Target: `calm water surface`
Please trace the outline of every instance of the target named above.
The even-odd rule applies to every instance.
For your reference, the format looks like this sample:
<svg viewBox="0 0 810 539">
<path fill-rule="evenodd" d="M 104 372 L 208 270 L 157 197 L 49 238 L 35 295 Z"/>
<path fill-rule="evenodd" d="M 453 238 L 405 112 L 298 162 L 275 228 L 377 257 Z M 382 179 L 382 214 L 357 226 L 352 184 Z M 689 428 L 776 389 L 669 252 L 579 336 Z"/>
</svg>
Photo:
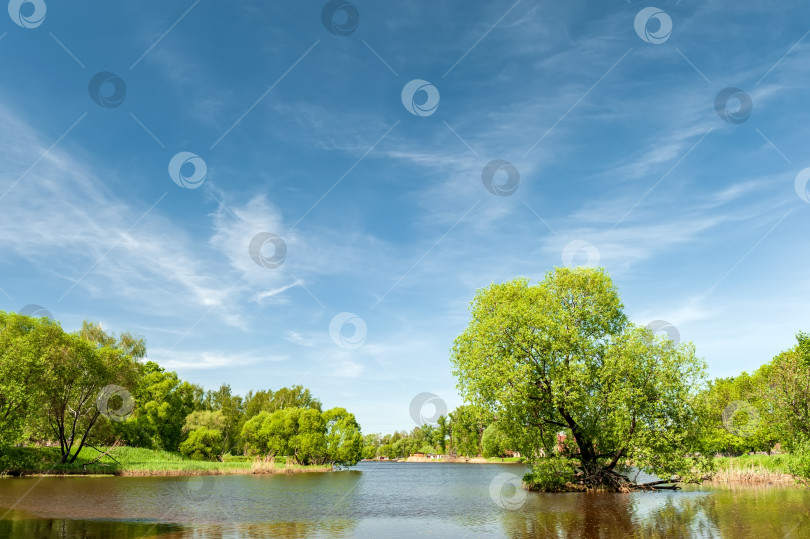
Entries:
<svg viewBox="0 0 810 539">
<path fill-rule="evenodd" d="M 10 478 L 0 480 L 0 537 L 110 537 L 215 538 L 260 537 L 515 537 L 810 537 L 810 490 L 793 487 L 694 489 L 676 492 L 620 494 L 545 494 L 518 492 L 506 479 L 522 476 L 526 469 L 518 465 L 362 463 L 348 472 L 265 476 L 147 477 Z"/>
</svg>

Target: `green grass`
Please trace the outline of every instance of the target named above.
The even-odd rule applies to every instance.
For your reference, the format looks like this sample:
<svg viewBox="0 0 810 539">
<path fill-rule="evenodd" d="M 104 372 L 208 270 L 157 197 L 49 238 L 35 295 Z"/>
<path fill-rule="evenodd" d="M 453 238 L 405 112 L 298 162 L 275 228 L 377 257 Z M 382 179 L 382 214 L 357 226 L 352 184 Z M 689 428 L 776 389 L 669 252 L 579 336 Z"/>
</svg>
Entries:
<svg viewBox="0 0 810 539">
<path fill-rule="evenodd" d="M 719 457 L 715 458 L 717 465 L 718 471 L 727 471 L 732 469 L 747 468 L 761 469 L 771 473 L 779 473 L 790 474 L 788 463 L 792 457 L 788 454 L 774 454 L 772 455 L 744 455 L 736 457 Z"/>
<path fill-rule="evenodd" d="M 224 462 L 190 460 L 177 453 L 165 451 L 121 446 L 110 451 L 113 458 L 105 456 L 98 463 L 87 464 L 99 455 L 98 451 L 87 447 L 83 449 L 73 464 L 59 464 L 60 453 L 58 448 L 43 447 L 4 448 L 0 458 L 0 475 L 77 474 L 152 475 L 177 474 L 244 473 L 250 473 L 253 463 L 252 457 L 225 455 Z M 287 464 L 283 456 L 275 459 L 275 469 L 283 471 L 304 471 L 309 469 L 322 468 Z"/>
<path fill-rule="evenodd" d="M 522 457 L 506 457 L 502 458 L 498 457 L 490 457 L 486 459 L 488 462 L 497 463 L 503 462 L 504 463 L 522 463 L 525 459 Z"/>
</svg>

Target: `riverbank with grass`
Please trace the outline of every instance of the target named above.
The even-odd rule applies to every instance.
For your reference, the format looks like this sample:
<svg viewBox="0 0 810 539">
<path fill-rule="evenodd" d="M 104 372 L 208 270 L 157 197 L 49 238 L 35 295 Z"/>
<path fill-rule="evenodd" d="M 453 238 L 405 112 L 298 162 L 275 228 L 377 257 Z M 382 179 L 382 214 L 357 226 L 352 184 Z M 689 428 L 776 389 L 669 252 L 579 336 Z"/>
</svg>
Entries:
<svg viewBox="0 0 810 539">
<path fill-rule="evenodd" d="M 59 448 L 52 447 L 24 447 L 3 448 L 0 457 L 0 476 L 67 475 L 165 476 L 243 474 L 271 474 L 324 472 L 333 470 L 330 464 L 305 466 L 292 463 L 292 459 L 278 457 L 267 461 L 244 456 L 225 456 L 223 461 L 206 461 L 192 460 L 174 452 L 122 446 L 113 448 L 108 454 L 98 458 L 108 449 L 103 447 L 96 449 L 84 447 L 73 464 L 61 464 Z"/>
<path fill-rule="evenodd" d="M 458 463 L 481 464 L 522 464 L 526 460 L 522 457 L 492 457 L 488 458 L 480 457 L 447 457 L 441 458 L 419 457 L 412 456 L 407 458 L 393 461 L 394 462 L 423 463 Z"/>
<path fill-rule="evenodd" d="M 744 455 L 736 457 L 716 457 L 717 471 L 712 477 L 704 482 L 705 484 L 738 483 L 761 485 L 772 484 L 788 485 L 793 484 L 805 484 L 802 480 L 796 477 L 791 473 L 790 464 L 793 457 L 789 454 L 757 454 L 753 455 Z"/>
</svg>

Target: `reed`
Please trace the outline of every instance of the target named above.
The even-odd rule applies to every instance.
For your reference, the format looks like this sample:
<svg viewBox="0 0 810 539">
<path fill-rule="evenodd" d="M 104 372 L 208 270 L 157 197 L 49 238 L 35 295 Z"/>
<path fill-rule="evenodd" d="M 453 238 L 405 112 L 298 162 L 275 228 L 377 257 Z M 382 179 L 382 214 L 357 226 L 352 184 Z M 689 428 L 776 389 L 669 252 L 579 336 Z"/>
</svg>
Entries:
<svg viewBox="0 0 810 539">
<path fill-rule="evenodd" d="M 739 457 L 720 457 L 716 459 L 718 469 L 708 481 L 712 483 L 736 483 L 759 484 L 771 484 L 775 483 L 786 484 L 795 483 L 796 479 L 789 471 L 789 455 L 744 455 Z"/>
</svg>

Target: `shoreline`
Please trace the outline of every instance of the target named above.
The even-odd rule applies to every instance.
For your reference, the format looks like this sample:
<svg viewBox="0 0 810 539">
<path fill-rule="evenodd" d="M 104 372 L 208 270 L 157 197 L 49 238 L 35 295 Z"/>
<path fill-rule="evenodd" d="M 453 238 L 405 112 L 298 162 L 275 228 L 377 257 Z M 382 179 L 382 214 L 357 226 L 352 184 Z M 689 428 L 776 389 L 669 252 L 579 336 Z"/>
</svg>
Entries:
<svg viewBox="0 0 810 539">
<path fill-rule="evenodd" d="M 481 457 L 471 457 L 469 458 L 459 457 L 439 459 L 433 459 L 426 457 L 408 457 L 403 459 L 389 460 L 363 459 L 361 462 L 382 463 L 433 463 L 478 464 L 527 464 L 521 459 L 509 458 L 509 460 L 492 460 Z"/>
<path fill-rule="evenodd" d="M 330 466 L 313 465 L 309 467 L 293 468 L 278 467 L 273 469 L 255 470 L 248 468 L 216 469 L 188 470 L 118 470 L 107 473 L 96 470 L 90 472 L 57 470 L 52 472 L 34 471 L 17 471 L 0 474 L 0 480 L 8 478 L 47 477 L 183 477 L 222 475 L 285 475 L 307 473 L 321 473 L 338 471 Z"/>
</svg>

